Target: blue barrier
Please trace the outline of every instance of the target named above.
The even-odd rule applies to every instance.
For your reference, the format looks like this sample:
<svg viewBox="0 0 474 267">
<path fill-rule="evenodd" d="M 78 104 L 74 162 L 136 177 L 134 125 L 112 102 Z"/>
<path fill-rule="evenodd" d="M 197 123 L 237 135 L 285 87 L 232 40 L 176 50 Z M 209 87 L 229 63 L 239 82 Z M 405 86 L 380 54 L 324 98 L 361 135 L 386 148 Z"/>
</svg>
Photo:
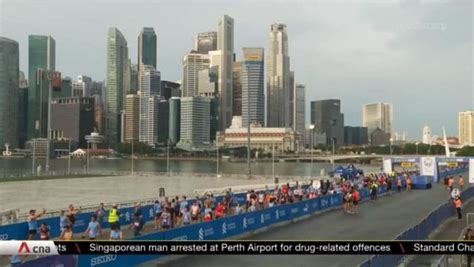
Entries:
<svg viewBox="0 0 474 267">
<path fill-rule="evenodd" d="M 394 239 L 396 240 L 426 240 L 430 234 L 444 222 L 455 215 L 455 210 L 452 202 L 449 201 L 441 205 L 427 216 L 419 223 L 413 227 L 406 230 Z M 402 255 L 374 255 L 360 264 L 359 267 L 363 267 L 367 266 L 374 267 L 384 267 L 397 266 L 400 261 L 404 256 Z M 470 187 L 461 193 L 461 198 L 466 201 L 474 196 L 474 187 Z"/>
</svg>

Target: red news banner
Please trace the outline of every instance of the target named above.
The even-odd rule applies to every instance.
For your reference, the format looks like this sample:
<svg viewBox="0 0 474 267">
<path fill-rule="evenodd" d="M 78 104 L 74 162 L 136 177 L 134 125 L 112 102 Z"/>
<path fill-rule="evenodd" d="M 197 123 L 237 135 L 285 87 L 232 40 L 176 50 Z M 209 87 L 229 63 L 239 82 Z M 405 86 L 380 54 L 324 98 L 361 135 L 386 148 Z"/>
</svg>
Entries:
<svg viewBox="0 0 474 267">
<path fill-rule="evenodd" d="M 99 254 L 105 255 L 110 254 L 126 255 L 155 254 L 181 255 L 200 254 L 306 254 L 311 255 L 324 254 L 328 255 L 353 254 L 469 254 L 474 253 L 474 242 L 468 241 L 242 241 L 237 241 L 0 241 L 0 255 L 44 255 Z"/>
</svg>

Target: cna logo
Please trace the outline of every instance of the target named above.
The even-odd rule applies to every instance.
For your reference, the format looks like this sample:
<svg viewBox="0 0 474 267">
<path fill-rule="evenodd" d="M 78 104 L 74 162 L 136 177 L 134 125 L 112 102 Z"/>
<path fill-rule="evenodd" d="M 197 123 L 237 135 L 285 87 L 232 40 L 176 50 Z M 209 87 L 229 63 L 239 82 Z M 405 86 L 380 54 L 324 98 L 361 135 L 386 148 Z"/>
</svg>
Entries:
<svg viewBox="0 0 474 267">
<path fill-rule="evenodd" d="M 27 244 L 27 242 L 22 242 L 18 250 L 18 254 L 27 254 L 31 253 L 31 251 Z"/>
</svg>

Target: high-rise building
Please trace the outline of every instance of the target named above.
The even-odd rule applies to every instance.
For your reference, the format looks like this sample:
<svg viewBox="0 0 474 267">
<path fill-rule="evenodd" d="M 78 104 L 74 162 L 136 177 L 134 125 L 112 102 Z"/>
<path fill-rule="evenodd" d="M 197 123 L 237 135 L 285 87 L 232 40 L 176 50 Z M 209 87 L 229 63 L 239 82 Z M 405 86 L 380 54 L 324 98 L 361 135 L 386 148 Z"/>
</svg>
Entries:
<svg viewBox="0 0 474 267">
<path fill-rule="evenodd" d="M 179 144 L 180 146 L 197 147 L 209 145 L 210 137 L 210 121 L 209 117 L 210 111 L 210 104 L 211 100 L 209 98 L 196 96 L 197 97 L 185 97 L 181 98 L 180 125 L 180 139 Z"/>
<path fill-rule="evenodd" d="M 179 97 L 172 97 L 169 101 L 169 139 L 171 144 L 176 144 L 179 142 L 180 138 L 180 101 L 181 101 Z"/>
<path fill-rule="evenodd" d="M 140 71 L 142 65 L 148 65 L 153 66 L 156 70 L 157 58 L 157 37 L 153 28 L 151 27 L 143 27 L 138 37 L 138 61 L 137 59 L 138 67 L 138 71 Z"/>
<path fill-rule="evenodd" d="M 28 89 L 28 114 L 27 118 L 28 122 L 28 139 L 39 137 L 37 134 L 37 124 L 36 115 L 39 111 L 40 102 L 37 90 L 38 83 L 36 79 L 38 69 L 49 71 L 55 71 L 55 41 L 51 36 L 31 35 L 29 37 L 28 60 L 28 77 L 29 86 Z"/>
<path fill-rule="evenodd" d="M 35 112 L 31 116 L 28 113 L 28 121 L 32 120 L 34 123 L 33 133 L 34 138 L 48 138 L 48 106 L 50 94 L 50 87 L 51 89 L 51 99 L 55 96 L 61 96 L 60 92 L 62 84 L 61 73 L 56 71 L 49 71 L 41 69 L 37 69 L 37 74 L 35 78 L 36 84 L 34 85 L 29 84 L 29 87 L 34 86 L 35 90 L 33 91 L 35 94 L 34 98 L 35 100 L 36 106 L 33 107 Z M 30 89 L 28 93 L 29 95 Z"/>
<path fill-rule="evenodd" d="M 425 125 L 423 129 L 423 135 L 422 142 L 425 144 L 431 144 L 431 128 L 427 125 Z"/>
<path fill-rule="evenodd" d="M 18 104 L 17 114 L 18 132 L 19 143 L 18 147 L 24 148 L 27 140 L 27 129 L 28 125 L 27 124 L 28 102 L 28 83 L 25 77 L 25 74 L 20 70 L 19 81 Z"/>
<path fill-rule="evenodd" d="M 87 147 L 85 136 L 93 132 L 95 123 L 94 104 L 94 99 L 90 97 L 81 97 L 77 97 L 55 98 L 51 100 L 51 134 L 53 139 L 71 139 L 80 147 Z"/>
<path fill-rule="evenodd" d="M 295 97 L 294 93 L 295 89 L 295 73 L 292 71 L 290 71 L 289 82 L 289 105 L 290 109 L 288 110 L 289 114 L 289 123 L 288 127 L 294 129 L 295 125 L 294 118 L 295 113 L 294 109 L 295 105 Z"/>
<path fill-rule="evenodd" d="M 150 145 L 155 145 L 158 141 L 158 106 L 160 99 L 161 75 L 159 71 L 155 70 L 153 66 L 149 65 L 142 65 L 142 68 L 140 72 L 140 86 L 139 97 L 140 101 L 139 116 L 139 140 Z"/>
<path fill-rule="evenodd" d="M 386 103 L 373 103 L 364 105 L 363 110 L 363 119 L 362 126 L 367 127 L 369 135 L 370 137 L 371 132 L 378 128 L 384 131 L 385 133 L 392 134 L 393 126 L 393 109 L 392 104 Z"/>
<path fill-rule="evenodd" d="M 126 40 L 120 31 L 117 28 L 113 27 L 109 28 L 107 42 L 107 77 L 106 86 L 107 94 L 106 105 L 105 136 L 109 147 L 114 147 L 121 139 L 121 124 L 120 113 L 124 108 L 124 102 L 126 90 L 129 86 L 125 86 L 126 82 L 131 80 L 125 77 L 128 73 L 128 49 Z"/>
<path fill-rule="evenodd" d="M 201 70 L 198 77 L 198 96 L 210 98 L 210 139 L 211 141 L 215 140 L 216 134 L 219 129 L 219 98 L 218 85 L 219 77 L 218 66 L 214 66 L 207 69 Z"/>
<path fill-rule="evenodd" d="M 157 133 L 158 143 L 162 144 L 166 144 L 168 142 L 169 136 L 169 103 L 167 100 L 163 99 L 158 102 L 158 109 L 157 116 L 158 122 Z"/>
<path fill-rule="evenodd" d="M 231 125 L 233 108 L 232 103 L 233 99 L 232 95 L 233 91 L 232 86 L 233 81 L 232 74 L 232 68 L 234 52 L 234 19 L 225 14 L 220 20 L 218 26 L 218 37 L 217 48 L 220 52 L 219 75 L 219 105 L 218 103 L 219 111 L 219 130 L 223 131 Z"/>
<path fill-rule="evenodd" d="M 140 108 L 140 98 L 138 95 L 130 94 L 126 96 L 125 125 L 126 125 L 125 130 L 125 142 L 135 142 L 139 140 L 139 130 Z"/>
<path fill-rule="evenodd" d="M 306 115 L 305 100 L 305 85 L 296 83 L 294 87 L 294 117 L 293 122 L 294 120 L 294 131 L 301 136 L 300 140 L 305 140 L 305 126 L 306 118 L 305 113 Z"/>
<path fill-rule="evenodd" d="M 17 42 L 8 38 L 0 37 L 0 147 L 7 143 L 12 147 L 18 147 L 19 143 L 18 128 L 18 112 L 19 79 L 19 46 Z"/>
<path fill-rule="evenodd" d="M 242 116 L 242 62 L 233 62 L 233 105 L 232 103 L 233 111 L 233 116 Z"/>
<path fill-rule="evenodd" d="M 139 80 L 138 65 L 136 64 L 132 64 L 131 68 L 131 72 L 130 83 L 131 81 L 130 88 L 130 93 L 133 94 L 137 94 L 137 92 L 139 89 Z"/>
<path fill-rule="evenodd" d="M 459 136 L 459 142 L 461 145 L 468 146 L 474 146 L 474 110 L 468 110 L 463 112 L 459 112 L 458 120 Z"/>
<path fill-rule="evenodd" d="M 182 96 L 185 97 L 191 97 L 197 95 L 198 89 L 198 75 L 199 71 L 205 69 L 209 67 L 209 55 L 205 54 L 200 54 L 195 51 L 191 51 L 190 53 L 186 54 L 183 58 L 183 73 Z"/>
<path fill-rule="evenodd" d="M 334 145 L 342 145 L 344 142 L 344 114 L 341 113 L 341 104 L 340 100 L 336 99 L 330 99 L 326 100 L 312 101 L 311 104 L 311 122 L 315 127 L 314 131 L 317 133 L 325 133 L 326 135 L 327 144 L 331 145 L 334 140 Z"/>
<path fill-rule="evenodd" d="M 265 118 L 265 110 L 264 87 L 264 48 L 243 48 L 242 77 L 242 126 L 247 127 L 249 123 L 256 123 L 264 126 Z"/>
<path fill-rule="evenodd" d="M 196 40 L 196 49 L 198 53 L 203 54 L 208 54 L 209 51 L 217 50 L 217 32 L 201 32 L 203 33 L 198 33 Z"/>
<path fill-rule="evenodd" d="M 53 92 L 53 97 L 63 97 L 61 98 L 68 97 L 72 97 L 73 95 L 72 90 L 73 92 L 73 80 L 69 77 L 64 77 L 66 78 L 62 78 L 61 89 L 60 91 Z"/>
<path fill-rule="evenodd" d="M 79 97 L 84 96 L 84 97 L 92 95 L 91 94 L 92 80 L 90 77 L 82 75 L 77 76 L 77 80 L 72 82 L 72 96 L 75 97 Z"/>
<path fill-rule="evenodd" d="M 289 101 L 290 93 L 290 60 L 288 52 L 288 43 L 287 26 L 284 24 L 272 24 L 269 39 L 269 50 L 267 56 L 267 126 L 272 127 L 288 127 L 290 122 L 290 105 Z"/>
<path fill-rule="evenodd" d="M 368 144 L 368 132 L 366 127 L 361 127 L 345 126 L 344 129 L 344 144 L 349 145 L 364 145 Z"/>
<path fill-rule="evenodd" d="M 161 82 L 161 89 L 160 96 L 168 100 L 169 99 L 173 97 L 180 97 L 181 95 L 181 84 L 174 82 L 163 80 Z"/>
</svg>

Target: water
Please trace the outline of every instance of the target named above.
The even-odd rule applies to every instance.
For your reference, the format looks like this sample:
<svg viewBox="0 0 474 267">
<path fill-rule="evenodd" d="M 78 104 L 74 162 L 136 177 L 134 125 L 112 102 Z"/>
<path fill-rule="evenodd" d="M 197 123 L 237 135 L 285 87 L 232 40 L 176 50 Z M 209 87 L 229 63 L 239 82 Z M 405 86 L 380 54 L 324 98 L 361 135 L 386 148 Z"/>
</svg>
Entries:
<svg viewBox="0 0 474 267">
<path fill-rule="evenodd" d="M 300 176 L 319 176 L 322 168 L 328 171 L 332 170 L 332 164 L 328 163 L 312 163 L 307 162 L 303 163 L 295 162 L 275 162 L 275 174 L 285 176 L 291 175 Z M 182 172 L 189 173 L 216 173 L 216 162 L 212 160 L 170 160 L 170 169 L 172 173 Z M 123 171 L 131 171 L 131 159 L 90 159 L 90 172 L 93 173 Z M 31 159 L 0 159 L 0 175 L 15 173 L 31 173 L 32 167 L 32 163 Z M 167 168 L 166 164 L 166 160 L 158 159 L 142 159 L 134 161 L 134 171 L 159 172 L 166 172 Z M 220 172 L 224 174 L 247 174 L 247 162 L 230 162 L 225 160 L 221 160 L 219 166 Z M 253 162 L 251 165 L 252 173 L 263 175 L 272 175 L 272 162 Z M 59 173 L 67 173 L 68 159 L 55 159 L 50 161 L 50 169 Z M 86 162 L 85 160 L 73 159 L 71 162 L 71 172 L 83 173 Z M 377 165 L 363 165 L 362 168 L 367 171 L 378 171 L 381 167 Z M 45 166 L 44 159 L 36 161 L 35 165 L 41 164 L 43 171 Z"/>
<path fill-rule="evenodd" d="M 221 178 L 216 178 L 216 162 L 200 160 L 174 160 L 169 163 L 173 173 L 172 177 L 162 176 L 108 176 L 84 178 L 64 178 L 60 179 L 14 182 L 0 182 L 0 212 L 12 209 L 19 209 L 22 213 L 32 208 L 54 210 L 66 208 L 68 204 L 72 203 L 78 206 L 96 205 L 101 202 L 108 203 L 128 201 L 158 197 L 159 187 L 165 187 L 167 195 L 184 195 L 193 196 L 196 189 L 220 188 L 241 185 L 264 184 L 272 184 L 273 180 L 269 178 L 248 179 L 236 178 L 230 178 L 228 174 L 247 174 L 247 163 L 220 161 L 220 169 L 223 174 Z M 325 163 L 312 163 L 279 162 L 275 164 L 275 175 L 288 176 L 319 176 L 321 169 L 330 170 L 333 165 Z M 122 159 L 114 160 L 91 160 L 90 170 L 98 172 L 130 171 L 131 161 Z M 1 173 L 31 173 L 31 159 L 2 159 L 0 163 Z M 166 172 L 166 160 L 135 160 L 135 171 L 143 171 L 150 172 L 155 171 Z M 267 162 L 252 163 L 252 173 L 272 175 L 272 162 Z M 67 160 L 57 159 L 51 161 L 51 171 L 67 172 Z M 85 161 L 73 159 L 71 168 L 73 172 L 82 172 Z M 380 166 L 372 165 L 359 166 L 367 172 L 379 170 Z M 204 176 L 180 175 L 179 172 L 192 173 L 209 173 L 213 176 Z"/>
</svg>

